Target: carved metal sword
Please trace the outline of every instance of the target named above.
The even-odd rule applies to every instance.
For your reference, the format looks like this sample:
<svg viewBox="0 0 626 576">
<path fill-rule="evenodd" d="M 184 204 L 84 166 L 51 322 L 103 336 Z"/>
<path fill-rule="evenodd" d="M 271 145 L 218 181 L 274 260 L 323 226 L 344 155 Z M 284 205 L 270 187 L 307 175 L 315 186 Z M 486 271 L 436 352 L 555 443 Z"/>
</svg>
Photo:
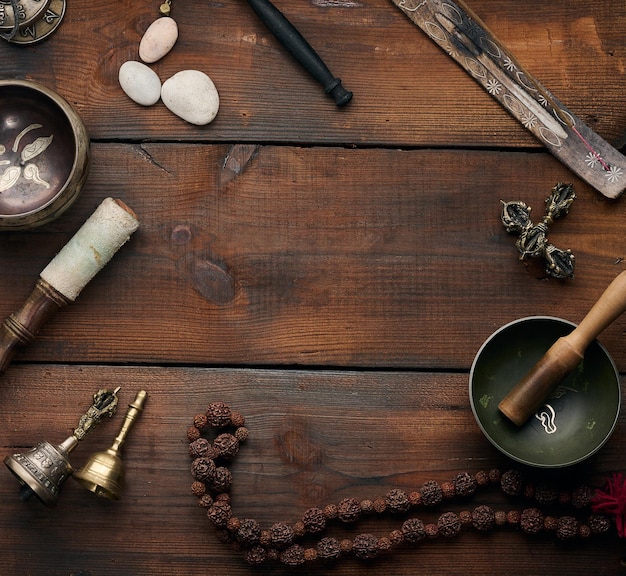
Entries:
<svg viewBox="0 0 626 576">
<path fill-rule="evenodd" d="M 471 76 L 558 159 L 583 180 L 608 198 L 618 198 L 626 187 L 626 157 L 604 140 L 569 110 L 523 68 L 510 52 L 501 44 L 473 12 L 459 0 L 391 0 L 414 23 L 418 26 Z"/>
</svg>

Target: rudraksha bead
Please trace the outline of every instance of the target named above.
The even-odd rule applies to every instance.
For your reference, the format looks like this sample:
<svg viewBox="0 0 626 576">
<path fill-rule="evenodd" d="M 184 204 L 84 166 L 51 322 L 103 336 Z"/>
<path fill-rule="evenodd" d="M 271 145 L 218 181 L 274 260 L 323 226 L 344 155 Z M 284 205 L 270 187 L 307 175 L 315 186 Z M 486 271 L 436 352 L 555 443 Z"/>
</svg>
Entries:
<svg viewBox="0 0 626 576">
<path fill-rule="evenodd" d="M 187 430 L 187 431 L 186 435 L 189 442 L 192 442 L 196 440 L 201 437 L 201 433 L 199 429 L 194 426 L 190 426 Z"/>
<path fill-rule="evenodd" d="M 572 492 L 572 500 L 571 498 L 572 505 L 576 508 L 583 508 L 589 506 L 591 502 L 595 495 L 595 490 L 588 486 L 584 485 L 580 485 L 575 488 Z"/>
<path fill-rule="evenodd" d="M 323 511 L 325 516 L 327 520 L 333 520 L 333 519 L 337 518 L 338 513 L 338 509 L 337 505 L 333 504 L 329 504 L 324 507 Z"/>
<path fill-rule="evenodd" d="M 348 554 L 352 552 L 353 543 L 351 539 L 342 539 L 340 542 L 340 549 L 342 554 Z"/>
<path fill-rule="evenodd" d="M 368 533 L 364 533 L 356 536 L 353 542 L 353 552 L 356 557 L 362 560 L 367 560 L 375 558 L 378 554 L 378 550 L 377 546 L 378 542 L 378 538 L 372 534 Z"/>
<path fill-rule="evenodd" d="M 245 442 L 248 439 L 249 435 L 249 431 L 247 427 L 241 426 L 236 429 L 234 433 L 235 438 L 241 443 Z"/>
<path fill-rule="evenodd" d="M 393 545 L 395 546 L 401 544 L 406 539 L 402 530 L 395 529 L 390 532 L 388 538 L 392 544 Z"/>
<path fill-rule="evenodd" d="M 496 526 L 505 526 L 507 523 L 507 515 L 505 511 L 496 511 L 494 515 L 495 521 Z"/>
<path fill-rule="evenodd" d="M 490 482 L 489 475 L 486 471 L 478 471 L 474 476 L 476 482 L 478 486 L 485 486 Z"/>
<path fill-rule="evenodd" d="M 554 503 L 558 501 L 559 492 L 555 485 L 545 483 L 541 483 L 536 486 L 535 491 L 535 500 L 540 504 L 545 505 Z"/>
<path fill-rule="evenodd" d="M 373 508 L 375 512 L 381 514 L 387 511 L 387 504 L 385 499 L 383 498 L 378 498 L 374 500 L 373 504 Z"/>
<path fill-rule="evenodd" d="M 409 499 L 410 505 L 414 507 L 418 506 L 422 504 L 422 496 L 420 492 L 418 491 L 413 491 L 409 493 Z"/>
<path fill-rule="evenodd" d="M 207 427 L 208 421 L 206 414 L 198 414 L 194 416 L 193 421 L 193 425 L 199 430 L 203 430 Z"/>
<path fill-rule="evenodd" d="M 259 539 L 259 543 L 265 547 L 269 547 L 271 544 L 271 534 L 269 530 L 262 530 Z"/>
<path fill-rule="evenodd" d="M 305 535 L 307 531 L 303 522 L 302 521 L 298 521 L 294 523 L 292 527 L 294 535 L 294 538 L 298 538 L 301 537 Z"/>
<path fill-rule="evenodd" d="M 379 537 L 377 543 L 377 549 L 379 554 L 384 554 L 390 551 L 392 547 L 392 543 L 388 537 Z"/>
<path fill-rule="evenodd" d="M 214 497 L 214 498 L 216 502 L 221 502 L 225 503 L 230 504 L 231 500 L 230 494 L 226 492 L 222 492 L 224 493 L 216 493 Z"/>
<path fill-rule="evenodd" d="M 305 549 L 301 546 L 297 544 L 294 544 L 280 553 L 280 561 L 289 566 L 297 566 L 303 564 L 305 561 L 305 554 L 304 556 Z"/>
<path fill-rule="evenodd" d="M 203 457 L 214 458 L 212 454 L 207 455 L 211 448 L 211 444 L 210 441 L 204 438 L 200 437 L 189 444 L 189 455 L 193 458 Z"/>
<path fill-rule="evenodd" d="M 323 510 L 314 507 L 306 510 L 302 518 L 302 521 L 307 531 L 311 533 L 316 533 L 320 532 L 324 530 L 326 526 L 326 518 L 324 514 Z"/>
<path fill-rule="evenodd" d="M 457 536 L 461 530 L 461 522 L 457 514 L 453 512 L 444 512 L 439 518 L 437 522 L 438 531 L 443 536 L 449 538 Z"/>
<path fill-rule="evenodd" d="M 229 469 L 225 467 L 216 467 L 212 476 L 209 481 L 209 486 L 211 490 L 215 493 L 223 493 L 227 492 L 230 488 L 232 481 L 232 475 Z"/>
<path fill-rule="evenodd" d="M 456 495 L 454 484 L 451 482 L 444 482 L 441 484 L 442 494 L 443 498 L 448 500 L 454 498 Z"/>
<path fill-rule="evenodd" d="M 566 490 L 560 490 L 558 493 L 558 503 L 562 505 L 566 505 L 570 503 L 572 499 L 572 495 L 570 491 Z"/>
<path fill-rule="evenodd" d="M 516 510 L 512 510 L 512 511 L 507 512 L 507 523 L 512 526 L 517 526 L 519 525 L 521 520 L 521 516 L 520 512 Z"/>
<path fill-rule="evenodd" d="M 558 520 L 557 518 L 553 516 L 547 515 L 544 519 L 544 530 L 548 532 L 554 532 L 557 528 L 558 524 Z"/>
<path fill-rule="evenodd" d="M 226 527 L 227 530 L 232 533 L 236 533 L 239 529 L 241 526 L 241 521 L 238 517 L 231 516 L 227 522 Z"/>
<path fill-rule="evenodd" d="M 443 496 L 442 491 L 440 486 L 437 481 L 428 481 L 422 485 L 420 491 L 422 495 L 422 501 L 425 506 L 431 507 L 436 506 L 442 502 Z"/>
<path fill-rule="evenodd" d="M 201 457 L 193 460 L 191 466 L 191 473 L 194 479 L 203 482 L 210 481 L 214 477 L 216 468 L 213 460 L 205 457 Z"/>
<path fill-rule="evenodd" d="M 578 520 L 572 516 L 564 516 L 559 519 L 558 524 L 556 531 L 557 538 L 563 540 L 567 540 L 576 537 L 578 533 Z"/>
<path fill-rule="evenodd" d="M 602 534 L 608 532 L 611 526 L 609 518 L 601 514 L 593 514 L 589 516 L 587 523 L 591 530 L 592 534 Z"/>
<path fill-rule="evenodd" d="M 589 526 L 585 524 L 580 524 L 578 530 L 578 536 L 583 539 L 587 539 L 592 535 L 591 530 Z"/>
<path fill-rule="evenodd" d="M 373 512 L 374 512 L 374 503 L 372 500 L 368 499 L 363 499 L 365 500 L 361 500 L 360 504 L 361 508 L 363 514 L 369 514 Z"/>
<path fill-rule="evenodd" d="M 219 456 L 226 459 L 232 459 L 239 452 L 239 442 L 233 434 L 227 433 L 222 433 L 216 437 L 213 443 L 214 448 L 216 449 Z"/>
<path fill-rule="evenodd" d="M 211 495 L 209 494 L 204 494 L 199 498 L 198 503 L 199 506 L 207 509 L 211 507 L 214 501 Z"/>
<path fill-rule="evenodd" d="M 275 523 L 270 528 L 271 539 L 272 545 L 278 549 L 285 549 L 293 543 L 294 535 L 293 529 L 288 525 L 284 523 Z"/>
<path fill-rule="evenodd" d="M 495 468 L 490 470 L 489 469 L 488 475 L 489 481 L 492 483 L 500 483 L 502 474 L 500 470 Z"/>
<path fill-rule="evenodd" d="M 317 550 L 314 548 L 309 548 L 311 547 L 304 549 L 304 558 L 305 562 L 312 562 L 316 560 L 318 556 L 317 554 Z"/>
<path fill-rule="evenodd" d="M 219 528 L 225 527 L 228 521 L 231 516 L 231 507 L 229 504 L 222 502 L 214 502 L 209 508 L 207 512 L 208 518 Z"/>
<path fill-rule="evenodd" d="M 251 548 L 244 551 L 244 558 L 247 563 L 251 565 L 260 565 L 264 563 L 267 558 L 267 554 L 265 549 L 261 546 L 255 546 Z"/>
<path fill-rule="evenodd" d="M 341 554 L 340 542 L 337 538 L 329 537 L 325 537 L 320 540 L 317 545 L 317 550 L 318 558 L 326 561 L 330 561 L 335 560 L 339 558 Z"/>
<path fill-rule="evenodd" d="M 231 414 L 231 410 L 229 406 L 223 402 L 212 402 L 208 407 L 206 412 L 208 423 L 212 426 L 218 428 L 224 427 L 230 424 Z"/>
<path fill-rule="evenodd" d="M 461 497 L 467 497 L 473 495 L 476 490 L 478 483 L 475 477 L 468 473 L 464 472 L 456 475 L 453 481 L 455 493 Z"/>
<path fill-rule="evenodd" d="M 424 526 L 425 533 L 428 538 L 433 539 L 437 537 L 438 535 L 438 529 L 437 525 L 433 523 L 429 523 Z"/>
<path fill-rule="evenodd" d="M 536 534 L 542 531 L 544 527 L 544 514 L 537 508 L 527 508 L 522 511 L 520 519 L 520 528 L 527 534 Z"/>
<path fill-rule="evenodd" d="M 237 411 L 231 410 L 230 419 L 231 425 L 237 428 L 237 427 L 241 427 L 245 426 L 245 418 L 241 413 Z"/>
<path fill-rule="evenodd" d="M 244 546 L 249 547 L 253 546 L 259 543 L 261 532 L 261 527 L 258 521 L 248 518 L 240 521 L 240 525 L 237 531 L 236 536 L 239 542 L 241 542 Z"/>
<path fill-rule="evenodd" d="M 516 496 L 521 494 L 523 489 L 523 478 L 521 473 L 517 470 L 508 470 L 502 474 L 500 482 L 502 491 L 509 496 Z"/>
<path fill-rule="evenodd" d="M 388 510 L 393 513 L 400 514 L 406 512 L 410 507 L 408 496 L 406 492 L 400 489 L 391 489 L 386 495 L 385 499 L 387 506 Z"/>
<path fill-rule="evenodd" d="M 203 482 L 199 481 L 194 481 L 191 486 L 191 491 L 193 495 L 199 498 L 201 497 L 205 494 L 206 490 L 206 486 Z"/>
<path fill-rule="evenodd" d="M 354 498 L 344 498 L 338 505 L 338 513 L 337 515 L 340 520 L 345 523 L 352 523 L 357 521 L 361 515 L 361 509 L 359 501 Z"/>
<path fill-rule="evenodd" d="M 426 536 L 424 523 L 420 519 L 416 518 L 408 518 L 402 525 L 401 530 L 405 540 L 408 542 L 415 543 L 420 541 Z"/>
<path fill-rule="evenodd" d="M 495 521 L 495 514 L 491 507 L 484 505 L 480 505 L 473 510 L 472 515 L 472 523 L 475 528 L 480 531 L 487 531 L 493 528 Z"/>
<path fill-rule="evenodd" d="M 467 510 L 462 510 L 464 511 L 459 512 L 459 518 L 461 522 L 461 524 L 463 528 L 468 527 L 472 525 L 472 514 L 471 512 Z"/>
</svg>

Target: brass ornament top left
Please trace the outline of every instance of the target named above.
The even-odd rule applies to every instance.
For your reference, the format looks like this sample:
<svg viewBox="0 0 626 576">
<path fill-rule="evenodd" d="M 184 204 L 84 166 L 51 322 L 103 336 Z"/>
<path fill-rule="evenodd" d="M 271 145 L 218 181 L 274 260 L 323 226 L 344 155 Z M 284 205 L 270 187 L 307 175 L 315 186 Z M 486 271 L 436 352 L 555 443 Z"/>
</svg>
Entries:
<svg viewBox="0 0 626 576">
<path fill-rule="evenodd" d="M 29 45 L 37 43 L 47 38 L 57 30 L 65 14 L 66 8 L 66 0 L 0 0 L 0 38 L 12 43 L 22 45 Z"/>
</svg>

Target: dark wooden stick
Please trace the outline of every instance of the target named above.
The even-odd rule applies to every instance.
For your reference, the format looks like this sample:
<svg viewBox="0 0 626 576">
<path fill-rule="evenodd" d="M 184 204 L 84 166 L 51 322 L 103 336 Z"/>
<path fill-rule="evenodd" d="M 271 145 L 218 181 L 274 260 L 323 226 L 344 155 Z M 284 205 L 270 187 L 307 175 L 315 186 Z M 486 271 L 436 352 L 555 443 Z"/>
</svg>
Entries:
<svg viewBox="0 0 626 576">
<path fill-rule="evenodd" d="M 337 106 L 345 106 L 352 98 L 353 94 L 343 87 L 339 78 L 334 77 L 322 59 L 290 21 L 268 0 L 246 0 L 261 20 L 282 44 L 311 75 L 318 82 L 323 86 L 326 92 L 334 99 Z"/>
</svg>

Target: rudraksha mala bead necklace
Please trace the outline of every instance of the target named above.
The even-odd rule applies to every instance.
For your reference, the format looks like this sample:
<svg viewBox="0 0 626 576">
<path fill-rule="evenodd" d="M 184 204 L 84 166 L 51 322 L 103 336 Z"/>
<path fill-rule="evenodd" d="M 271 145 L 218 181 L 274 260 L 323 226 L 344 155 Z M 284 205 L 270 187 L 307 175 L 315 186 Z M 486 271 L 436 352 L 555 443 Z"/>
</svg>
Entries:
<svg viewBox="0 0 626 576">
<path fill-rule="evenodd" d="M 609 515 L 615 515 L 618 534 L 623 537 L 625 528 L 623 520 L 626 513 L 626 484 L 621 476 L 614 477 L 606 493 L 582 484 L 569 491 L 553 485 L 528 483 L 520 470 L 461 472 L 448 482 L 427 481 L 417 490 L 410 492 L 392 488 L 384 496 L 372 499 L 347 498 L 320 508 L 314 507 L 305 510 L 300 519 L 294 522 L 277 522 L 265 529 L 256 519 L 236 517 L 232 512 L 230 490 L 232 476 L 228 465 L 238 453 L 240 446 L 249 437 L 243 416 L 222 402 L 212 402 L 204 413 L 197 414 L 187 432 L 192 478 L 191 492 L 217 529 L 221 540 L 241 551 L 248 564 L 257 565 L 272 561 L 294 566 L 318 562 L 330 562 L 349 556 L 362 560 L 371 560 L 402 546 L 412 546 L 424 540 L 455 537 L 465 530 L 489 531 L 498 528 L 513 527 L 528 535 L 552 534 L 559 540 L 585 539 L 609 533 L 614 523 Z M 412 510 L 436 510 L 440 505 L 457 500 L 465 503 L 478 492 L 491 487 L 498 487 L 506 496 L 523 498 L 530 502 L 529 506 L 520 510 L 496 510 L 485 504 L 458 513 L 450 511 L 440 513 L 436 521 L 429 523 L 411 515 Z M 401 518 L 399 527 L 381 537 L 367 532 L 344 540 L 322 534 L 333 525 L 352 525 L 364 517 L 387 514 Z"/>
</svg>

